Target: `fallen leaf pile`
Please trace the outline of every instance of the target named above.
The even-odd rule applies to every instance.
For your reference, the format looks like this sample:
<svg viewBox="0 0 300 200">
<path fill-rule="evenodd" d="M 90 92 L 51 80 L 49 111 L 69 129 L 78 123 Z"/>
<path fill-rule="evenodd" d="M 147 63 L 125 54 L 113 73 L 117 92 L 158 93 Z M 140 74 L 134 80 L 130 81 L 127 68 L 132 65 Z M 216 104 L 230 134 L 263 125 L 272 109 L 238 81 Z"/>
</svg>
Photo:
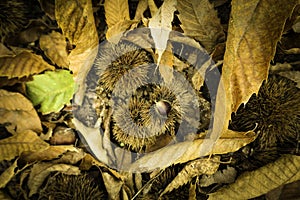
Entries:
<svg viewBox="0 0 300 200">
<path fill-rule="evenodd" d="M 300 99 L 300 2 L 296 0 L 288 1 L 262 0 L 104 0 L 50 1 L 46 0 L 7 0 L 0 3 L 0 199 L 159 199 L 265 199 L 271 198 L 282 199 L 286 194 L 284 188 L 297 188 L 288 192 L 290 196 L 300 196 L 298 189 L 300 185 Z M 123 143 L 114 141 L 111 131 L 113 114 L 111 101 L 101 100 L 111 98 L 95 92 L 98 80 L 86 81 L 87 77 L 99 73 L 94 67 L 99 51 L 121 43 L 132 43 L 145 53 L 166 85 L 171 85 L 183 75 L 189 82 L 199 98 L 211 105 L 211 123 L 198 132 L 192 132 L 181 141 L 171 141 L 161 137 L 149 152 L 130 152 Z M 264 145 L 263 141 L 273 141 L 261 137 L 267 137 L 276 126 L 276 142 Z M 162 113 L 168 113 L 171 106 L 167 101 L 159 104 Z M 113 53 L 109 56 L 109 65 L 117 59 Z M 218 74 L 218 80 L 211 79 L 212 74 Z M 198 121 L 186 121 L 198 127 Z M 246 115 L 247 109 L 253 111 L 254 115 Z M 282 108 L 280 113 L 272 108 Z M 210 89 L 210 83 L 218 86 Z M 131 79 L 139 81 L 139 76 Z M 196 113 L 183 113 L 190 116 Z M 281 103 L 289 108 L 280 107 Z"/>
</svg>

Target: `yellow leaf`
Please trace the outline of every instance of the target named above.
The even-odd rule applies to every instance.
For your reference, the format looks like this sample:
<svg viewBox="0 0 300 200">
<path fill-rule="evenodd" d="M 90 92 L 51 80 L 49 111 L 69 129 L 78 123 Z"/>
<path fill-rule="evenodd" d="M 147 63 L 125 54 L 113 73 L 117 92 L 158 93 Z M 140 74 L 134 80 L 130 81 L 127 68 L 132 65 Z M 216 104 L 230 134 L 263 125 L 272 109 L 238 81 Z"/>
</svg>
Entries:
<svg viewBox="0 0 300 200">
<path fill-rule="evenodd" d="M 135 15 L 134 20 L 138 20 L 139 21 L 143 18 L 143 14 L 146 10 L 148 7 L 148 0 L 140 0 L 138 3 L 138 4 Z"/>
<path fill-rule="evenodd" d="M 264 194 L 273 189 L 277 188 L 278 186 L 300 180 L 300 156 L 288 155 L 284 155 L 276 161 L 260 168 L 254 171 L 249 172 L 245 172 L 232 184 L 227 187 L 222 188 L 209 196 L 209 200 L 237 199 L 251 199 L 259 196 Z"/>
<path fill-rule="evenodd" d="M 243 133 L 227 130 L 226 134 L 225 134 L 215 142 L 215 140 L 209 138 L 205 139 L 197 139 L 193 141 L 189 141 L 178 143 L 173 145 L 167 146 L 158 150 L 147 154 L 143 157 L 139 159 L 129 166 L 127 170 L 125 166 L 124 166 L 126 170 L 134 172 L 138 172 L 151 171 L 155 169 L 163 169 L 173 164 L 183 163 L 205 156 L 217 154 L 225 154 L 230 152 L 234 152 L 253 141 L 256 138 L 253 132 Z M 209 142 L 204 142 L 207 140 Z"/>
<path fill-rule="evenodd" d="M 129 20 L 124 20 L 117 23 L 109 28 L 108 29 L 106 33 L 106 36 L 107 40 L 116 44 L 118 43 L 122 35 L 120 34 L 122 33 L 129 29 L 132 25 L 137 23 L 139 21 Z"/>
<path fill-rule="evenodd" d="M 47 148 L 49 145 L 38 137 L 36 133 L 30 130 L 28 130 L 19 133 L 11 137 L 4 139 L 0 140 L 0 160 L 10 160 L 21 154 L 22 152 L 27 151 L 41 151 Z"/>
<path fill-rule="evenodd" d="M 66 46 L 66 40 L 64 36 L 58 32 L 56 32 L 52 31 L 50 34 L 41 36 L 39 41 L 40 47 L 44 52 L 47 57 L 54 63 L 61 67 L 63 67 L 67 68 L 69 64 L 68 61 L 67 57 L 68 57 Z"/>
<path fill-rule="evenodd" d="M 9 132 L 13 133 L 22 132 L 25 130 L 31 130 L 39 132 L 43 130 L 42 129 L 40 119 L 37 114 L 32 104 L 29 100 L 19 93 L 11 92 L 9 92 L 5 90 L 0 90 L 0 124 L 9 124 L 5 127 L 7 128 Z"/>
<path fill-rule="evenodd" d="M 18 78 L 27 77 L 34 74 L 38 74 L 46 70 L 54 70 L 55 68 L 44 61 L 42 57 L 40 56 L 27 51 L 22 51 L 24 52 L 21 52 L 15 56 L 9 56 L 1 57 L 0 60 L 0 74 L 1 76 L 5 76 L 9 78 Z"/>
<path fill-rule="evenodd" d="M 110 1 L 105 1 L 104 5 L 106 21 L 108 28 L 110 28 L 118 23 L 122 21 L 129 20 L 130 20 L 129 13 L 129 8 L 128 1 L 126 0 L 108 0 Z"/>
<path fill-rule="evenodd" d="M 208 52 L 211 52 L 217 43 L 220 38 L 224 37 L 223 29 L 217 16 L 217 12 L 214 9 L 213 5 L 207 0 L 179 0 L 177 8 L 179 12 L 178 17 L 182 24 L 180 25 L 183 30 L 185 35 L 195 38 L 198 41 L 205 47 Z"/>
<path fill-rule="evenodd" d="M 86 72 L 90 67 L 93 63 L 97 53 L 98 37 L 97 32 L 94 21 L 92 6 L 91 0 L 66 1 L 62 0 L 57 0 L 55 3 L 55 14 L 57 22 L 59 26 L 63 31 L 63 35 L 69 39 L 71 43 L 76 46 L 69 55 L 68 59 L 70 63 L 69 67 L 73 72 L 75 78 L 78 74 L 78 81 L 80 85 L 81 80 Z"/>
</svg>

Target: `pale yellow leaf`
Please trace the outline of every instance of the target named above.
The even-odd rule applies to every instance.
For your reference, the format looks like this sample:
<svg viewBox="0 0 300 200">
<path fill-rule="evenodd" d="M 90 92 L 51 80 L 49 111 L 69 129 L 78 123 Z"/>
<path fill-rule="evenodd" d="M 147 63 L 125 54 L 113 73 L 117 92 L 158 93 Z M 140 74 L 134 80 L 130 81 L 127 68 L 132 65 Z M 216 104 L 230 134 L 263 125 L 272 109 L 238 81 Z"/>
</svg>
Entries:
<svg viewBox="0 0 300 200">
<path fill-rule="evenodd" d="M 27 77 L 31 75 L 38 74 L 46 70 L 54 70 L 55 68 L 56 67 L 50 65 L 40 56 L 27 51 L 22 51 L 24 52 L 21 52 L 15 56 L 9 56 L 1 57 L 0 60 L 0 76 L 4 76 L 9 78 L 18 78 Z"/>
<path fill-rule="evenodd" d="M 9 124 L 5 127 L 12 133 L 22 132 L 25 130 L 32 130 L 38 132 L 42 131 L 41 123 L 36 111 L 33 106 L 31 102 L 21 94 L 13 92 L 9 92 L 5 90 L 0 90 L 0 124 Z"/>
<path fill-rule="evenodd" d="M 29 176 L 28 183 L 28 187 L 30 191 L 29 193 L 29 197 L 30 197 L 34 194 L 37 193 L 40 187 L 44 181 L 51 172 L 61 172 L 65 174 L 72 175 L 79 175 L 80 173 L 80 171 L 78 167 L 70 165 L 64 164 L 43 163 L 39 163 L 34 165 Z"/>
<path fill-rule="evenodd" d="M 143 14 L 146 10 L 148 7 L 148 0 L 140 0 L 138 3 L 138 4 L 135 15 L 134 20 L 138 20 L 139 21 L 143 18 Z"/>
<path fill-rule="evenodd" d="M 139 159 L 129 166 L 128 170 L 134 172 L 138 172 L 151 171 L 155 169 L 163 169 L 173 164 L 183 163 L 205 156 L 217 154 L 224 154 L 237 151 L 237 150 L 255 140 L 256 136 L 253 132 L 244 133 L 227 130 L 226 134 L 220 138 L 216 141 L 213 139 L 208 138 L 204 139 L 197 139 L 193 141 L 189 141 L 178 143 L 173 145 L 167 146 L 158 150 L 147 154 L 143 157 Z"/>
<path fill-rule="evenodd" d="M 193 177 L 198 176 L 204 174 L 212 174 L 216 172 L 220 164 L 220 156 L 215 156 L 211 158 L 205 158 L 197 159 L 186 164 L 184 167 L 178 174 L 164 190 L 160 195 L 161 196 L 173 190 L 178 188 L 183 185 L 191 181 Z"/>
<path fill-rule="evenodd" d="M 61 67 L 67 68 L 69 64 L 68 61 L 67 57 L 68 57 L 66 45 L 67 45 L 66 40 L 64 36 L 58 32 L 52 31 L 50 34 L 41 36 L 39 42 L 41 50 L 43 50 L 45 54 L 52 62 L 52 63 L 56 64 Z"/>
<path fill-rule="evenodd" d="M 224 33 L 220 21 L 217 16 L 217 12 L 214 9 L 213 5 L 207 0 L 179 0 L 177 8 L 179 12 L 178 16 L 181 23 L 181 27 L 183 30 L 185 35 L 194 38 L 198 41 L 205 47 L 208 52 L 211 52 L 217 43 L 220 38 L 224 37 Z"/>
<path fill-rule="evenodd" d="M 92 65 L 97 53 L 98 38 L 97 31 L 95 25 L 93 13 L 91 0 L 66 1 L 62 0 L 57 0 L 55 3 L 55 14 L 57 22 L 59 26 L 62 30 L 64 36 L 68 38 L 71 44 L 76 46 L 69 55 L 68 59 L 70 64 L 69 69 L 73 71 L 74 77 L 78 77 L 78 83 L 80 88 L 81 86 L 82 78 L 85 77 L 85 73 L 90 67 Z"/>
<path fill-rule="evenodd" d="M 32 130 L 28 130 L 26 131 L 20 132 L 17 134 L 11 137 L 0 140 L 0 160 L 10 160 L 21 154 L 22 152 L 27 151 L 41 151 L 45 149 L 50 145 L 40 139 L 35 132 L 31 131 Z"/>
<path fill-rule="evenodd" d="M 0 176 L 0 188 L 4 188 L 10 181 L 15 175 L 16 174 L 15 171 L 16 167 L 17 169 L 17 165 L 18 159 L 16 159 L 11 166 L 6 169 Z"/>
<path fill-rule="evenodd" d="M 158 9 L 154 1 L 155 0 L 148 0 L 148 3 L 150 11 L 152 18 L 158 11 Z"/>
<path fill-rule="evenodd" d="M 130 20 L 129 13 L 129 8 L 128 1 L 126 0 L 108 0 L 110 1 L 105 1 L 104 5 L 106 21 L 108 28 L 110 28 L 120 22 L 126 20 Z"/>
<path fill-rule="evenodd" d="M 278 186 L 300 180 L 300 156 L 288 155 L 284 155 L 273 163 L 271 163 L 258 169 L 254 171 L 249 172 L 245 172 L 232 184 L 227 187 L 222 188 L 215 193 L 209 195 L 209 200 L 239 199 L 250 199 L 261 195 L 266 193 L 271 190 L 277 188 Z"/>
</svg>

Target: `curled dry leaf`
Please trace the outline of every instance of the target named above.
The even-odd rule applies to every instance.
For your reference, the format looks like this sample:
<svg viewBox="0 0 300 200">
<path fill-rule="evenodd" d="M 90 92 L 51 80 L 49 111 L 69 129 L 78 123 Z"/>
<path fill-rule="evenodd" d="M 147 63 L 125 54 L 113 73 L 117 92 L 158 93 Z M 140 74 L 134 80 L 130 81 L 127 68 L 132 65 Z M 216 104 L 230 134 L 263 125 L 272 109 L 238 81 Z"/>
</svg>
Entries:
<svg viewBox="0 0 300 200">
<path fill-rule="evenodd" d="M 64 36 L 68 38 L 71 44 L 76 46 L 69 55 L 68 59 L 70 64 L 69 69 L 73 71 L 74 78 L 76 77 L 80 88 L 82 87 L 81 84 L 86 72 L 92 65 L 97 53 L 98 37 L 93 15 L 92 5 L 91 0 L 65 1 L 63 0 L 56 0 L 55 3 L 55 15 L 57 22 L 59 26 L 62 30 Z"/>
<path fill-rule="evenodd" d="M 4 139 L 0 140 L 0 160 L 10 160 L 21 154 L 22 152 L 27 151 L 33 151 L 31 152 L 41 151 L 47 148 L 48 148 L 49 145 L 38 137 L 36 133 L 30 130 L 26 130 L 26 131 L 21 132 L 11 137 Z"/>
<path fill-rule="evenodd" d="M 183 185 L 191 181 L 193 177 L 198 176 L 204 174 L 212 174 L 216 172 L 220 164 L 220 156 L 214 156 L 211 158 L 205 158 L 197 159 L 186 164 L 184 167 L 178 174 L 164 190 L 160 195 L 161 196 L 173 190 L 178 188 Z"/>
<path fill-rule="evenodd" d="M 15 169 L 16 169 L 18 165 L 17 166 L 18 159 L 16 159 L 11 166 L 8 167 L 0 176 L 0 188 L 4 188 L 10 181 L 15 175 L 16 173 L 15 174 Z M 1 197 L 0 195 L 0 199 L 2 199 Z"/>
<path fill-rule="evenodd" d="M 261 195 L 266 193 L 271 190 L 277 188 L 278 186 L 300 180 L 300 156 L 288 155 L 284 155 L 276 161 L 260 168 L 254 171 L 248 172 L 243 173 L 235 182 L 227 187 L 222 188 L 209 196 L 209 200 L 221 199 L 250 199 Z"/>
<path fill-rule="evenodd" d="M 75 89 L 75 85 L 72 74 L 66 70 L 59 70 L 52 72 L 47 72 L 43 74 L 35 75 L 34 80 L 26 83 L 26 87 L 28 96 L 30 98 L 34 105 L 41 105 L 40 110 L 43 114 L 47 114 L 51 112 L 57 112 L 62 109 L 65 104 L 70 104 L 70 100 L 72 99 Z"/>
<path fill-rule="evenodd" d="M 30 189 L 29 196 L 30 198 L 33 194 L 37 193 L 40 187 L 43 183 L 44 181 L 51 172 L 61 172 L 65 174 L 72 175 L 79 175 L 80 173 L 80 171 L 78 167 L 70 165 L 64 164 L 43 163 L 42 163 L 37 163 L 39 164 L 35 164 L 31 170 L 28 181 L 28 188 Z"/>
<path fill-rule="evenodd" d="M 179 0 L 177 7 L 179 13 L 178 17 L 182 24 L 180 25 L 183 30 L 185 35 L 195 38 L 198 41 L 204 46 L 210 54 L 220 38 L 224 37 L 223 29 L 221 25 L 220 21 L 217 16 L 217 12 L 214 9 L 213 5 L 207 0 Z"/>
<path fill-rule="evenodd" d="M 41 132 L 42 130 L 41 122 L 31 102 L 26 98 L 22 94 L 13 92 L 9 92 L 5 90 L 0 90 L 0 124 L 7 124 L 6 129 L 13 134 L 27 130 L 32 130 L 37 132 Z"/>
<path fill-rule="evenodd" d="M 11 56 L 1 57 L 0 60 L 0 72 L 1 76 L 4 76 L 10 78 L 8 79 L 14 78 L 18 78 L 27 77 L 31 75 L 38 74 L 46 70 L 54 70 L 55 68 L 44 61 L 42 57 L 27 51 L 22 51 L 24 52 L 21 52 L 15 56 Z"/>
<path fill-rule="evenodd" d="M 155 169 L 163 169 L 173 164 L 184 163 L 205 156 L 217 154 L 224 154 L 237 151 L 237 150 L 255 140 L 256 136 L 253 132 L 248 132 L 243 134 L 239 133 L 229 130 L 219 139 L 215 143 L 215 141 L 208 138 L 207 139 L 197 139 L 193 141 L 189 141 L 178 143 L 173 145 L 167 146 L 158 150 L 147 154 L 143 157 L 139 159 L 129 166 L 128 170 L 134 172 L 152 171 Z M 212 140 L 205 143 L 204 144 L 205 140 Z"/>
<path fill-rule="evenodd" d="M 67 45 L 65 37 L 61 34 L 57 32 L 53 31 L 50 34 L 41 36 L 39 41 L 40 47 L 44 52 L 47 57 L 55 64 L 56 64 L 61 67 L 67 68 L 69 64 L 68 63 L 68 56 L 66 46 Z"/>
</svg>

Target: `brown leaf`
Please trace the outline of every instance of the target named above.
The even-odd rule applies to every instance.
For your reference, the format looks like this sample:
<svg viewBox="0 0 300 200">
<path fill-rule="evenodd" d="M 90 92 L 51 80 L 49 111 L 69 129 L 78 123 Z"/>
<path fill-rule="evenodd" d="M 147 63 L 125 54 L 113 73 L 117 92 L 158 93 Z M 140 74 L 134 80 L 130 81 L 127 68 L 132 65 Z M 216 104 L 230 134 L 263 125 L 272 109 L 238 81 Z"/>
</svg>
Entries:
<svg viewBox="0 0 300 200">
<path fill-rule="evenodd" d="M 43 50 L 45 54 L 53 63 L 58 65 L 58 66 L 67 68 L 69 64 L 68 63 L 68 56 L 66 46 L 67 44 L 64 36 L 58 32 L 52 31 L 50 34 L 41 36 L 39 42 L 41 50 Z"/>
<path fill-rule="evenodd" d="M 0 178 L 0 188 L 4 188 L 10 181 L 15 175 L 16 173 L 15 174 L 15 170 L 18 166 L 17 163 L 18 159 L 16 159 L 11 166 L 8 167 L 5 171 L 1 173 Z M 0 198 L 1 200 L 1 195 Z"/>
<path fill-rule="evenodd" d="M 178 16 L 181 23 L 181 27 L 183 30 L 185 35 L 192 37 L 199 41 L 206 49 L 210 53 L 220 38 L 224 37 L 223 29 L 217 16 L 217 12 L 214 9 L 213 5 L 207 0 L 200 0 L 202 1 L 194 0 L 183 0 L 178 2 L 177 8 L 179 12 Z"/>
<path fill-rule="evenodd" d="M 276 188 L 281 185 L 293 182 L 300 179 L 300 156 L 288 155 L 284 155 L 276 161 L 260 168 L 254 171 L 249 172 L 245 172 L 232 184 L 227 187 L 222 188 L 209 196 L 209 200 L 221 199 L 250 199 L 261 195 L 266 193 L 271 190 Z"/>
<path fill-rule="evenodd" d="M 118 43 L 122 35 L 120 34 L 122 33 L 129 29 L 131 26 L 138 23 L 138 21 L 130 20 L 124 20 L 115 24 L 109 28 L 108 29 L 106 33 L 106 36 L 107 40 L 116 44 Z"/>
<path fill-rule="evenodd" d="M 126 0 L 112 0 L 108 1 L 105 1 L 104 5 L 106 21 L 108 28 L 110 28 L 118 23 L 122 21 L 129 20 L 130 20 L 129 13 L 129 8 L 128 1 Z"/>
<path fill-rule="evenodd" d="M 92 6 L 91 0 L 66 1 L 62 0 L 57 0 L 55 3 L 55 15 L 57 22 L 59 26 L 63 31 L 63 35 L 69 39 L 72 45 L 77 46 L 70 53 L 68 58 L 70 63 L 69 67 L 72 71 L 76 78 L 79 72 L 80 74 L 77 79 L 80 86 L 81 85 L 82 79 L 87 71 L 93 63 L 97 53 L 98 37 L 94 21 Z"/>
<path fill-rule="evenodd" d="M 0 140 L 0 160 L 10 160 L 21 154 L 22 152 L 27 151 L 41 151 L 47 148 L 49 145 L 38 137 L 36 133 L 30 130 L 28 130 L 19 133 L 11 137 L 4 139 Z"/>
<path fill-rule="evenodd" d="M 124 184 L 123 180 L 117 179 L 110 174 L 106 172 L 103 172 L 102 175 L 103 179 L 107 192 L 109 196 L 109 199 L 120 199 L 120 195 L 122 187 Z"/>
<path fill-rule="evenodd" d="M 229 130 L 227 130 L 226 134 L 216 141 L 208 138 L 206 139 L 197 139 L 193 141 L 189 141 L 178 143 L 173 145 L 167 146 L 158 150 L 147 154 L 143 157 L 134 162 L 127 170 L 137 172 L 151 171 L 155 169 L 163 169 L 173 164 L 183 163 L 205 156 L 217 154 L 225 154 L 230 152 L 234 152 L 253 141 L 256 138 L 253 132 L 244 133 L 240 133 Z"/>
<path fill-rule="evenodd" d="M 184 167 L 178 174 L 164 190 L 160 195 L 161 196 L 173 190 L 178 188 L 183 185 L 191 181 L 193 177 L 198 176 L 204 174 L 212 174 L 216 172 L 220 164 L 220 156 L 214 156 L 214 157 L 207 159 L 209 158 L 203 158 L 192 161 L 186 164 Z"/>
<path fill-rule="evenodd" d="M 4 90 L 0 90 L 0 124 L 9 124 L 6 127 L 9 132 L 13 133 L 22 132 L 25 130 L 32 130 L 37 132 L 41 132 L 42 130 L 40 119 L 37 114 L 32 104 L 29 100 L 19 93 L 11 92 Z"/>
<path fill-rule="evenodd" d="M 43 163 L 42 163 L 39 163 L 34 165 L 29 176 L 28 183 L 28 187 L 30 190 L 29 196 L 30 198 L 33 194 L 37 193 L 40 187 L 44 181 L 51 172 L 63 172 L 64 174 L 73 175 L 79 175 L 80 173 L 80 171 L 78 167 L 70 165 L 64 164 Z"/>
<path fill-rule="evenodd" d="M 292 12 L 292 11 L 295 6 L 296 0 L 290 1 L 288 5 L 283 1 L 270 0 L 272 1 L 262 0 L 251 1 L 241 0 L 232 1 L 232 11 L 229 26 L 224 61 L 222 79 L 227 90 L 226 97 L 227 103 L 231 106 L 229 112 L 231 111 L 235 112 L 241 103 L 247 102 L 253 93 L 257 93 L 262 83 L 267 77 L 271 59 L 273 59 L 275 52 L 276 45 L 280 38 L 284 27 L 285 22 Z"/>
<path fill-rule="evenodd" d="M 55 68 L 44 61 L 42 57 L 40 56 L 27 51 L 23 51 L 15 56 L 11 56 L 3 57 L 0 58 L 0 72 L 1 76 L 5 76 L 9 78 L 17 78 L 28 77 L 29 75 L 38 74 L 46 70 L 54 70 Z"/>
</svg>

